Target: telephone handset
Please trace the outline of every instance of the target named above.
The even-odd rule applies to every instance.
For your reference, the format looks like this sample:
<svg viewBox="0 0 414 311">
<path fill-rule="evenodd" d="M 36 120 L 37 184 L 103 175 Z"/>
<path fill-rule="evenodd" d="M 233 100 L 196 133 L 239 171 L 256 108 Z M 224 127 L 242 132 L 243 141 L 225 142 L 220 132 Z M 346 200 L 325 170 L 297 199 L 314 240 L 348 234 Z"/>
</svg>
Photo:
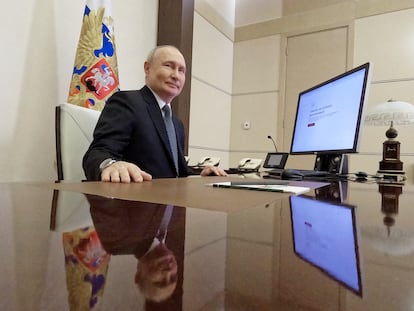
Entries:
<svg viewBox="0 0 414 311">
<path fill-rule="evenodd" d="M 201 158 L 199 162 L 198 162 L 196 166 L 200 167 L 209 166 L 218 166 L 220 162 L 220 158 L 218 157 L 204 157 L 202 158 Z"/>
<path fill-rule="evenodd" d="M 188 165 L 190 159 L 189 156 L 184 156 L 186 164 Z"/>
<path fill-rule="evenodd" d="M 242 158 L 244 159 L 241 159 L 238 165 L 238 169 L 241 170 L 257 170 L 260 168 L 262 160 L 260 159 L 246 158 Z"/>
</svg>

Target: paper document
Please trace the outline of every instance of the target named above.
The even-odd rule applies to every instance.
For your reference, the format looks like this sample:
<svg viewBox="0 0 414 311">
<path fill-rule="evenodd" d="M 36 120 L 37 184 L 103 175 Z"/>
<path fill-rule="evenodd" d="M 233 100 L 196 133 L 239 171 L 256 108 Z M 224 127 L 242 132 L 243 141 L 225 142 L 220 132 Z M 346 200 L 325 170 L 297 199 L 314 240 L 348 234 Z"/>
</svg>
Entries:
<svg viewBox="0 0 414 311">
<path fill-rule="evenodd" d="M 242 189 L 251 190 L 263 191 L 288 193 L 301 194 L 310 191 L 310 188 L 307 187 L 291 186 L 283 182 L 278 183 L 274 182 L 269 183 L 265 181 L 265 182 L 260 183 L 252 181 L 251 183 L 245 182 L 219 182 L 206 185 L 210 186 L 224 188 Z"/>
</svg>

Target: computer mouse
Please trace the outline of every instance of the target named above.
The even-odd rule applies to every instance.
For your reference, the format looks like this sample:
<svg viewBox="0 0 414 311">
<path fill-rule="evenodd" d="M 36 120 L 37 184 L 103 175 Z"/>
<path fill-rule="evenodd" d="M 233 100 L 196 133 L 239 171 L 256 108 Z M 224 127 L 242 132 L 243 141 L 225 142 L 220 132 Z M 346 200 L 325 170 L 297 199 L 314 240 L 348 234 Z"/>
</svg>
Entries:
<svg viewBox="0 0 414 311">
<path fill-rule="evenodd" d="M 366 172 L 360 171 L 358 173 L 357 171 L 354 175 L 358 178 L 362 178 L 360 179 L 364 178 L 367 178 L 368 176 L 368 174 Z"/>
<path fill-rule="evenodd" d="M 304 174 L 297 170 L 293 169 L 286 169 L 282 171 L 281 178 L 284 179 L 289 179 L 302 180 L 304 176 Z"/>
</svg>

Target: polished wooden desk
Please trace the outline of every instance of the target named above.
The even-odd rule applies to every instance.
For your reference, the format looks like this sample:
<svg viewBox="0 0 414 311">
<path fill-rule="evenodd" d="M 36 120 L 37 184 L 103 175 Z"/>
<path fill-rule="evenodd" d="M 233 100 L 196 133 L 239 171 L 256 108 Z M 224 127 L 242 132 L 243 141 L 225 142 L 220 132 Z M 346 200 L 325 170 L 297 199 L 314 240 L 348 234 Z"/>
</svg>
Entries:
<svg viewBox="0 0 414 311">
<path fill-rule="evenodd" d="M 98 183 L 32 184 L 0 184 L 0 238 L 2 275 L 0 281 L 0 310 L 70 310 L 77 303 L 96 303 L 103 310 L 339 310 L 411 310 L 414 287 L 414 189 L 412 185 L 379 185 L 375 183 L 333 183 L 300 196 L 322 202 L 353 207 L 356 215 L 355 228 L 361 285 L 360 292 L 353 290 L 319 267 L 295 254 L 290 197 L 284 194 L 260 193 L 259 198 L 250 190 L 214 189 L 204 186 L 204 179 L 178 179 L 175 186 L 161 180 L 139 185 L 118 185 Z M 177 283 L 173 294 L 162 303 L 149 302 L 137 289 L 133 279 L 137 269 L 137 255 L 129 249 L 142 239 L 135 226 L 151 223 L 140 219 L 141 212 L 157 212 L 165 204 L 174 204 L 173 225 L 166 243 L 176 256 L 178 270 Z M 75 233 L 88 234 L 95 229 L 108 256 L 102 261 L 106 266 L 95 271 L 88 270 L 89 276 L 101 273 L 106 281 L 98 286 L 84 286 L 73 266 L 76 247 L 71 250 L 67 243 Z M 150 193 L 157 187 L 156 200 Z M 78 241 L 93 240 L 90 235 Z M 101 254 L 96 247 L 93 254 Z M 199 196 L 200 203 L 193 196 Z"/>
<path fill-rule="evenodd" d="M 235 192 L 235 189 L 220 189 L 207 186 L 206 185 L 214 182 L 223 181 L 239 181 L 241 177 L 231 177 L 227 178 L 219 177 L 196 177 L 169 179 L 157 179 L 150 182 L 125 184 L 120 183 L 116 184 L 97 182 L 75 183 L 57 183 L 49 185 L 55 189 L 101 195 L 121 199 L 157 203 L 169 204 L 181 206 L 226 212 L 233 212 L 257 206 L 262 206 L 266 204 L 270 204 L 284 197 L 288 197 L 291 194 L 286 193 L 239 191 Z M 313 189 L 325 184 L 320 182 L 296 182 L 292 181 L 292 185 L 302 185 Z"/>
</svg>

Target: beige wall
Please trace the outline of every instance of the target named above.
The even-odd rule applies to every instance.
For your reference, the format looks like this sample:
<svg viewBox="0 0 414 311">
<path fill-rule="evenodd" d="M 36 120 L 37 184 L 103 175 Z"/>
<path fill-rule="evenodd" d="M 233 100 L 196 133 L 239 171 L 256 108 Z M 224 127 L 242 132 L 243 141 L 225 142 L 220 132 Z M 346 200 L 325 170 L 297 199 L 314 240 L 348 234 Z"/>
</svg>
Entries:
<svg viewBox="0 0 414 311">
<path fill-rule="evenodd" d="M 231 164 L 236 165 L 239 160 L 244 157 L 251 157 L 264 159 L 267 153 L 274 151 L 273 143 L 266 137 L 270 135 L 276 139 L 277 117 L 278 112 L 279 84 L 280 35 L 273 35 L 246 41 L 242 41 L 235 43 L 234 47 L 233 90 L 232 107 L 231 130 Z M 250 129 L 243 129 L 244 122 L 250 122 Z"/>
<path fill-rule="evenodd" d="M 240 159 L 244 157 L 264 158 L 266 153 L 273 150 L 273 146 L 266 135 L 276 135 L 276 122 L 272 127 L 268 127 L 277 111 L 277 105 L 273 105 L 278 98 L 278 92 L 279 66 L 275 59 L 279 59 L 280 45 L 280 35 L 275 35 L 268 37 L 258 38 L 253 42 L 234 43 L 234 23 L 229 16 L 224 16 L 219 2 L 198 0 L 195 5 L 193 57 L 193 74 L 190 121 L 189 150 L 190 164 L 196 163 L 201 156 L 217 156 L 221 158 L 220 166 L 225 168 L 236 166 Z M 251 125 L 250 130 L 244 130 L 242 125 L 245 121 L 249 121 Z M 206 115 L 206 111 L 214 114 L 214 120 Z M 245 14 L 246 7 L 235 11 Z M 236 109 L 241 107 L 245 109 Z"/>
<path fill-rule="evenodd" d="M 30 0 L 23 2 L 7 2 L 7 8 L 0 12 L 0 27 L 2 35 L 0 90 L 1 119 L 0 126 L 0 181 L 48 181 L 57 179 L 55 161 L 54 106 L 66 101 L 84 9 L 85 1 L 39 1 Z M 143 62 L 147 53 L 156 44 L 158 1 L 127 1 L 113 1 L 113 14 L 115 18 L 115 30 L 118 58 L 120 85 L 122 89 L 139 88 L 143 83 Z"/>
<path fill-rule="evenodd" d="M 355 25 L 354 63 L 358 64 L 369 60 L 373 62 L 374 66 L 372 81 L 367 108 L 371 108 L 376 104 L 392 99 L 414 103 L 414 58 L 414 47 L 413 40 L 414 26 L 412 22 L 414 15 L 414 8 L 405 10 L 357 19 Z M 361 145 L 361 152 L 357 155 L 352 156 L 352 166 L 356 168 L 365 168 L 369 172 L 375 172 L 378 168 L 378 161 L 382 159 L 382 143 L 386 139 L 385 134 L 387 127 L 373 127 L 366 126 L 363 130 Z M 414 160 L 414 147 L 413 126 L 401 126 L 397 128 L 399 134 L 398 138 L 401 143 L 401 159 L 404 163 L 404 168 L 412 179 Z M 386 25 L 393 25 L 392 28 Z"/>
<path fill-rule="evenodd" d="M 189 150 L 190 164 L 196 164 L 202 156 L 221 157 L 220 167 L 228 167 L 228 160 L 230 137 L 231 101 L 233 72 L 233 32 L 234 23 L 229 16 L 224 16 L 216 12 L 228 12 L 220 7 L 220 2 L 209 2 L 200 0 L 195 2 L 193 50 L 192 79 L 189 142 Z M 212 7 L 213 3 L 217 7 Z"/>
</svg>

